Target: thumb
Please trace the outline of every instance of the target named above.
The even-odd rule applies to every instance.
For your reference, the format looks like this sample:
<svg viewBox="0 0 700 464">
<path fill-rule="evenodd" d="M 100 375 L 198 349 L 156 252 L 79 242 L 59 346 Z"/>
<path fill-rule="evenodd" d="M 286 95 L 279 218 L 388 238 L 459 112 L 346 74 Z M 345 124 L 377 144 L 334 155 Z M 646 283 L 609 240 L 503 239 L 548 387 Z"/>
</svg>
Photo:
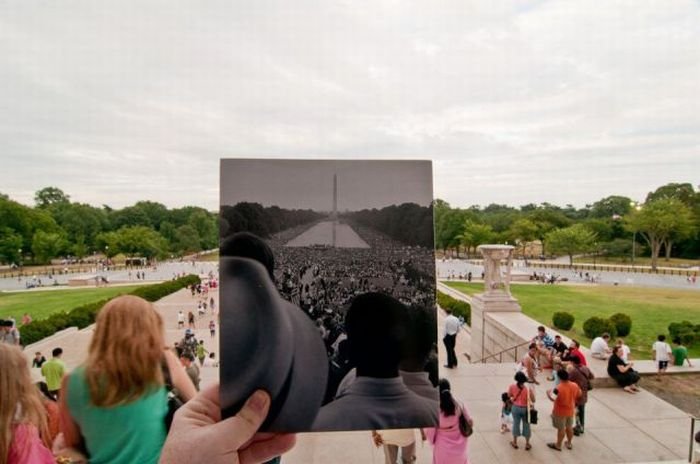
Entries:
<svg viewBox="0 0 700 464">
<path fill-rule="evenodd" d="M 268 393 L 262 390 L 258 390 L 252 394 L 238 413 L 234 416 L 214 425 L 213 427 L 212 434 L 219 437 L 226 441 L 226 447 L 232 451 L 236 451 L 249 441 L 258 430 L 266 417 L 270 406 L 270 397 Z"/>
</svg>

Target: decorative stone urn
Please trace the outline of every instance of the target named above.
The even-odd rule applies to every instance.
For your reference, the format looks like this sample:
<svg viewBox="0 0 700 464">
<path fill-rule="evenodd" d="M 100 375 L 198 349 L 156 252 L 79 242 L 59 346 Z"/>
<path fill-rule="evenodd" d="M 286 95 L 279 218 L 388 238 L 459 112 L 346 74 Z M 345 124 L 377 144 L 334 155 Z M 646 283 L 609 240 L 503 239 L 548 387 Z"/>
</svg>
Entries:
<svg viewBox="0 0 700 464">
<path fill-rule="evenodd" d="M 504 292 L 510 296 L 510 286 L 512 263 L 513 246 L 505 245 L 481 245 L 476 248 L 482 255 L 484 259 L 484 275 L 485 293 L 490 294 Z M 501 261 L 506 259 L 506 271 L 504 276 L 501 272 Z"/>
<path fill-rule="evenodd" d="M 470 354 L 471 362 L 496 362 L 502 357 L 494 358 L 488 357 L 518 343 L 520 339 L 516 334 L 511 334 L 503 328 L 501 321 L 521 312 L 521 308 L 517 301 L 510 293 L 512 258 L 514 247 L 507 245 L 488 244 L 478 246 L 477 250 L 481 253 L 484 259 L 484 292 L 473 296 L 471 302 L 471 333 Z"/>
</svg>

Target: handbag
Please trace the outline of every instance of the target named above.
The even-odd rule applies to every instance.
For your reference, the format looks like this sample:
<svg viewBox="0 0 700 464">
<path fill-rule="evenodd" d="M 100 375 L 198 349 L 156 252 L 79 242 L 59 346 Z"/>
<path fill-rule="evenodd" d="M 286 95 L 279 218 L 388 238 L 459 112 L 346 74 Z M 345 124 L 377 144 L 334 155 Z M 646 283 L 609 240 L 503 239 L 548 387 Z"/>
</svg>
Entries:
<svg viewBox="0 0 700 464">
<path fill-rule="evenodd" d="M 473 433 L 473 426 L 469 422 L 465 416 L 464 411 L 462 407 L 460 407 L 460 413 L 458 418 L 459 426 L 460 433 L 465 437 L 470 437 Z"/>
<path fill-rule="evenodd" d="M 528 389 L 527 398 L 528 420 L 529 423 L 535 425 L 538 423 L 538 411 L 531 405 L 529 387 Z"/>
</svg>

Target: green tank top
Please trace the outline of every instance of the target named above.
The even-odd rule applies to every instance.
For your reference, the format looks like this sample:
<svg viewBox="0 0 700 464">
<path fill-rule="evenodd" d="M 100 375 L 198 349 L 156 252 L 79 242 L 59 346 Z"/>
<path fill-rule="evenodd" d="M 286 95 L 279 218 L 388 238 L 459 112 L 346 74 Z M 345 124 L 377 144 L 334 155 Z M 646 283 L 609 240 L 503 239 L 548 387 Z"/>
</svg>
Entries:
<svg viewBox="0 0 700 464">
<path fill-rule="evenodd" d="M 129 404 L 106 408 L 93 406 L 90 400 L 88 387 L 85 378 L 84 367 L 79 367 L 69 376 L 67 403 L 71 415 L 79 426 L 90 458 L 88 462 L 96 464 L 125 464 L 140 463 L 144 464 L 157 463 L 166 437 L 166 430 L 164 420 L 167 410 L 167 394 L 165 388 L 161 387 Z"/>
</svg>

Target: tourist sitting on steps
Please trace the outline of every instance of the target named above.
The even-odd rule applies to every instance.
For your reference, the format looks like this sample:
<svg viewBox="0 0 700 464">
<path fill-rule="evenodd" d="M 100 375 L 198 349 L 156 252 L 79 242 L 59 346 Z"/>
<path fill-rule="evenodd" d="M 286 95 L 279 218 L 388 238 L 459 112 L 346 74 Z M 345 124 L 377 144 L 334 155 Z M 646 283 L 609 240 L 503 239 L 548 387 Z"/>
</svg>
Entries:
<svg viewBox="0 0 700 464">
<path fill-rule="evenodd" d="M 635 393 L 639 391 L 636 384 L 639 382 L 640 378 L 639 374 L 632 368 L 633 362 L 625 363 L 619 356 L 621 348 L 618 346 L 614 346 L 612 354 L 608 360 L 608 365 L 607 369 L 608 375 L 612 378 L 628 393 Z"/>
</svg>

